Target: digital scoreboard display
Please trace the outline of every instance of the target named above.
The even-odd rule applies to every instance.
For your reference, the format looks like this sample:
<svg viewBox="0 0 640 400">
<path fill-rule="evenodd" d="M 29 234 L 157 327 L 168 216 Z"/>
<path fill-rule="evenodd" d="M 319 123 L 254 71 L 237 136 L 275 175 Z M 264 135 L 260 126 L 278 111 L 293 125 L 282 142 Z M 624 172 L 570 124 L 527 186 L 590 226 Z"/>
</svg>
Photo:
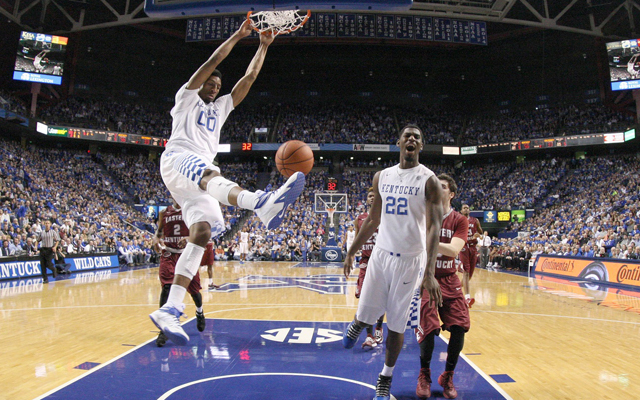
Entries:
<svg viewBox="0 0 640 400">
<path fill-rule="evenodd" d="M 62 81 L 65 57 L 68 41 L 67 37 L 46 34 L 22 31 L 20 36 L 13 76 L 14 80 L 60 85 Z"/>
<path fill-rule="evenodd" d="M 325 182 L 325 191 L 328 192 L 337 192 L 338 189 L 337 184 L 337 179 L 332 177 L 329 177 Z"/>
</svg>

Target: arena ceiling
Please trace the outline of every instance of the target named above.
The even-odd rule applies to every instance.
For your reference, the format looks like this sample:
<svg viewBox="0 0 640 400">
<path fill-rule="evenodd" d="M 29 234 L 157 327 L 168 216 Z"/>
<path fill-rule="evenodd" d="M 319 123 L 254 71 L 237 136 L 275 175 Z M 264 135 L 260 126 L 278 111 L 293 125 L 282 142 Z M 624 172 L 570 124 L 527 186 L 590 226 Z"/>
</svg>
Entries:
<svg viewBox="0 0 640 400">
<path fill-rule="evenodd" d="M 557 30 L 613 39 L 629 38 L 636 34 L 636 24 L 640 24 L 640 0 L 414 0 L 412 7 L 406 14 L 462 18 L 485 21 L 498 25 L 515 27 L 520 26 Z M 61 34 L 79 31 L 126 25 L 159 22 L 177 28 L 176 21 L 172 21 L 148 17 L 144 12 L 144 0 L 0 0 L 0 13 L 23 29 L 27 30 Z"/>
</svg>

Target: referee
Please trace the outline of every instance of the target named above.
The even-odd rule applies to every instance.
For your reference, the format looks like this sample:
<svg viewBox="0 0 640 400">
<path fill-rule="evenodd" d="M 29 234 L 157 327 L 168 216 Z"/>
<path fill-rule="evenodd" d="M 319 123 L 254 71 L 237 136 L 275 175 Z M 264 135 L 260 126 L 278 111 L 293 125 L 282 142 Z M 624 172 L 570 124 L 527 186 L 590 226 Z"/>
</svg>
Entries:
<svg viewBox="0 0 640 400">
<path fill-rule="evenodd" d="M 51 229 L 51 222 L 47 220 L 45 223 L 45 228 L 38 236 L 38 240 L 40 243 L 40 259 L 41 271 L 44 283 L 48 283 L 47 268 L 52 270 L 54 279 L 57 277 L 57 271 L 52 261 L 55 252 L 60 241 L 60 238 L 57 232 Z"/>
</svg>

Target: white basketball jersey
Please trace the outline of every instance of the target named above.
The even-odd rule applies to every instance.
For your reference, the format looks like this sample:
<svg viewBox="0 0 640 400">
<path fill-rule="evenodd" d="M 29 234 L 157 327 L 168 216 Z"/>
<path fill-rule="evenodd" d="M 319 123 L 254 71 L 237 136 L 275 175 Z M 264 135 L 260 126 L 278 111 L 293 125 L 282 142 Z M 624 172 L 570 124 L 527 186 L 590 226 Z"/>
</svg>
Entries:
<svg viewBox="0 0 640 400">
<path fill-rule="evenodd" d="M 207 104 L 198 95 L 198 89 L 188 90 L 185 85 L 176 93 L 176 103 L 170 112 L 173 119 L 171 136 L 166 145 L 167 151 L 188 151 L 202 156 L 207 160 L 211 162 L 217 154 L 220 137 L 220 131 L 228 116 L 234 108 L 231 94 L 222 96 Z"/>
<path fill-rule="evenodd" d="M 240 242 L 243 243 L 248 243 L 249 235 L 249 233 L 247 232 L 241 232 L 240 235 Z"/>
<path fill-rule="evenodd" d="M 398 165 L 386 169 L 380 172 L 378 183 L 378 190 L 382 200 L 381 220 L 375 246 L 385 251 L 403 255 L 414 255 L 423 252 L 426 248 L 426 199 L 425 188 L 427 180 L 435 173 L 421 164 L 413 168 L 407 169 L 400 169 Z"/>
<path fill-rule="evenodd" d="M 346 242 L 348 243 L 352 243 L 354 241 L 355 237 L 355 230 L 353 231 L 347 231 L 346 238 Z"/>
</svg>

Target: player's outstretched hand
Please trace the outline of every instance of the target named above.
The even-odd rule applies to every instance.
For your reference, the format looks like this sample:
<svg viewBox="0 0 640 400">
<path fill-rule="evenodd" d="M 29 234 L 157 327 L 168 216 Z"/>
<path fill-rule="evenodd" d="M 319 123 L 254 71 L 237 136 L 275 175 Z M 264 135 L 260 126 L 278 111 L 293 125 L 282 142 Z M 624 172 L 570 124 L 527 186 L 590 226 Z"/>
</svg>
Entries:
<svg viewBox="0 0 640 400">
<path fill-rule="evenodd" d="M 343 268 L 344 276 L 348 279 L 353 266 L 354 258 L 354 256 L 349 256 L 348 253 L 343 264 Z"/>
<path fill-rule="evenodd" d="M 271 44 L 274 40 L 276 35 L 271 31 L 266 31 L 260 34 L 260 40 L 261 44 L 263 44 L 267 46 Z"/>
<path fill-rule="evenodd" d="M 426 276 L 423 280 L 422 285 L 422 289 L 421 294 L 422 296 L 422 291 L 426 291 L 429 295 L 429 307 L 439 306 L 438 307 L 442 306 L 442 295 L 440 286 L 437 280 L 434 276 Z"/>
<path fill-rule="evenodd" d="M 253 29 L 249 21 L 245 19 L 243 23 L 239 29 L 238 29 L 237 34 L 241 39 L 250 35 Z"/>
</svg>

